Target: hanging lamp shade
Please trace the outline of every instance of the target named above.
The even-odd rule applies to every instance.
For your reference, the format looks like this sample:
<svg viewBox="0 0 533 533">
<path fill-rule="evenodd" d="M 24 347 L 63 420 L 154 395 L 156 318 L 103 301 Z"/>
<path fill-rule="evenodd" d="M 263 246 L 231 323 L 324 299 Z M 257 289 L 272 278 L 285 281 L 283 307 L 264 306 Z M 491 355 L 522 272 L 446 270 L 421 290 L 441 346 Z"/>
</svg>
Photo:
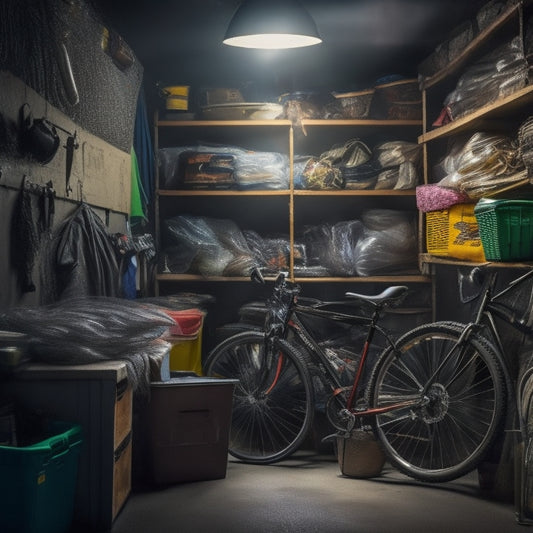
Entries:
<svg viewBox="0 0 533 533">
<path fill-rule="evenodd" d="M 250 48 L 273 49 L 295 48 L 314 45 L 322 42 L 317 29 L 315 22 L 298 0 L 244 0 L 235 13 L 228 27 L 223 43 L 232 46 Z"/>
</svg>

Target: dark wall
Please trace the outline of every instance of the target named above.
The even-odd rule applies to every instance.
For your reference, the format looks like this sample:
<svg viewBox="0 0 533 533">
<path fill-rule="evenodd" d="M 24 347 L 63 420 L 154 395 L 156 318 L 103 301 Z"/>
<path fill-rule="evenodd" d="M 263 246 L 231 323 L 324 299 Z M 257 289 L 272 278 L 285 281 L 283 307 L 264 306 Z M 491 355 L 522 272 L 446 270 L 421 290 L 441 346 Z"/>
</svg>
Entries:
<svg viewBox="0 0 533 533">
<path fill-rule="evenodd" d="M 122 49 L 133 59 L 129 65 L 119 64 L 104 43 L 104 37 L 112 38 L 89 4 L 84 1 L 68 2 L 61 0 L 6 0 L 0 3 L 0 175 L 0 248 L 0 310 L 17 305 L 29 306 L 49 302 L 51 278 L 49 270 L 42 268 L 50 231 L 53 235 L 64 220 L 74 212 L 82 201 L 91 207 L 105 225 L 110 234 L 127 232 L 130 198 L 130 150 L 132 145 L 137 101 L 143 74 L 142 66 L 126 43 L 121 42 Z M 46 118 L 54 123 L 60 140 L 57 152 L 51 160 L 43 163 L 36 159 L 35 152 L 25 151 L 22 139 L 23 126 L 18 109 L 27 102 L 34 119 Z M 28 242 L 27 235 L 13 220 L 21 220 L 19 203 L 21 186 L 25 177 L 31 182 L 33 189 L 27 221 L 37 226 L 40 213 L 41 192 L 49 182 L 55 191 L 55 212 L 49 232 L 39 233 L 38 241 Z M 33 261 L 32 278 L 36 289 L 27 293 L 21 286 L 22 272 L 17 259 L 24 256 L 28 265 Z M 75 132 L 77 146 L 72 155 L 73 161 L 69 184 L 71 189 L 67 189 L 68 163 L 67 140 Z"/>
</svg>

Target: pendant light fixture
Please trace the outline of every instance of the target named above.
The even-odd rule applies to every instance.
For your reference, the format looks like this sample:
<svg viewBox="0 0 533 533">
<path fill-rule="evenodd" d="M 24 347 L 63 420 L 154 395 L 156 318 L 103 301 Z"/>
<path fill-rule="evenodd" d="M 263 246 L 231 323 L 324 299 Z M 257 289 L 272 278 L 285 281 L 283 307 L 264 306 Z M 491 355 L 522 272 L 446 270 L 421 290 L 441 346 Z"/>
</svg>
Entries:
<svg viewBox="0 0 533 533">
<path fill-rule="evenodd" d="M 223 43 L 231 46 L 266 49 L 282 49 L 304 47 L 322 43 L 315 22 L 298 0 L 244 0 L 237 9 L 228 27 Z"/>
</svg>

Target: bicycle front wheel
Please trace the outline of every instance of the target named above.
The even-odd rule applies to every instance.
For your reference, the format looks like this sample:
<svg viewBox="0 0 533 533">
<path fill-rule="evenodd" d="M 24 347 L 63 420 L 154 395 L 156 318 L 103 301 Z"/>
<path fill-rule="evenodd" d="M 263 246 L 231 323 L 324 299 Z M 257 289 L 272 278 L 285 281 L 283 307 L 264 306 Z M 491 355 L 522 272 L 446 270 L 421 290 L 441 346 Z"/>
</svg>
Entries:
<svg viewBox="0 0 533 533">
<path fill-rule="evenodd" d="M 458 346 L 458 340 L 465 326 L 449 322 L 439 322 L 418 327 L 400 338 L 395 349 L 385 351 L 376 364 L 370 383 L 369 400 L 372 407 L 383 408 L 406 401 L 412 404 L 379 414 L 372 419 L 373 428 L 392 465 L 407 475 L 423 481 L 442 482 L 458 478 L 474 469 L 493 444 L 502 424 L 506 403 L 506 394 L 503 370 L 491 344 L 481 336 L 472 334 L 464 345 Z"/>
<path fill-rule="evenodd" d="M 301 445 L 312 425 L 314 410 L 314 397 L 311 378 L 299 352 L 286 341 L 280 339 L 276 341 L 273 353 L 267 353 L 264 334 L 260 332 L 244 332 L 227 339 L 217 346 L 209 356 L 204 369 L 205 375 L 214 377 L 238 379 L 233 396 L 233 407 L 229 443 L 229 454 L 246 462 L 261 464 L 273 463 L 289 456 Z"/>
</svg>

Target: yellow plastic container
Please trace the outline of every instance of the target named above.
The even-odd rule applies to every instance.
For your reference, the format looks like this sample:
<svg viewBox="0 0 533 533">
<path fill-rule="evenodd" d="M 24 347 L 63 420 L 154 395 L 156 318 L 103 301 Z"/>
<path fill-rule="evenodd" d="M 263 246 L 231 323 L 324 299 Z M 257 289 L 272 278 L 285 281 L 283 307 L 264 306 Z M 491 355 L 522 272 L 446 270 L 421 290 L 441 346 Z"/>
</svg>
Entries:
<svg viewBox="0 0 533 533">
<path fill-rule="evenodd" d="M 162 89 L 162 93 L 166 98 L 166 110 L 172 110 L 187 111 L 188 109 L 189 86 L 167 86 Z"/>
<path fill-rule="evenodd" d="M 202 328 L 195 338 L 189 339 L 184 338 L 179 340 L 175 337 L 171 339 L 172 345 L 169 356 L 169 367 L 170 371 L 181 371 L 185 370 L 194 372 L 199 376 L 203 375 L 202 370 Z"/>
<path fill-rule="evenodd" d="M 474 212 L 474 204 L 457 204 L 445 210 L 426 212 L 426 242 L 428 254 L 478 262 L 485 262 L 485 257 L 479 233 L 479 227 Z"/>
</svg>

